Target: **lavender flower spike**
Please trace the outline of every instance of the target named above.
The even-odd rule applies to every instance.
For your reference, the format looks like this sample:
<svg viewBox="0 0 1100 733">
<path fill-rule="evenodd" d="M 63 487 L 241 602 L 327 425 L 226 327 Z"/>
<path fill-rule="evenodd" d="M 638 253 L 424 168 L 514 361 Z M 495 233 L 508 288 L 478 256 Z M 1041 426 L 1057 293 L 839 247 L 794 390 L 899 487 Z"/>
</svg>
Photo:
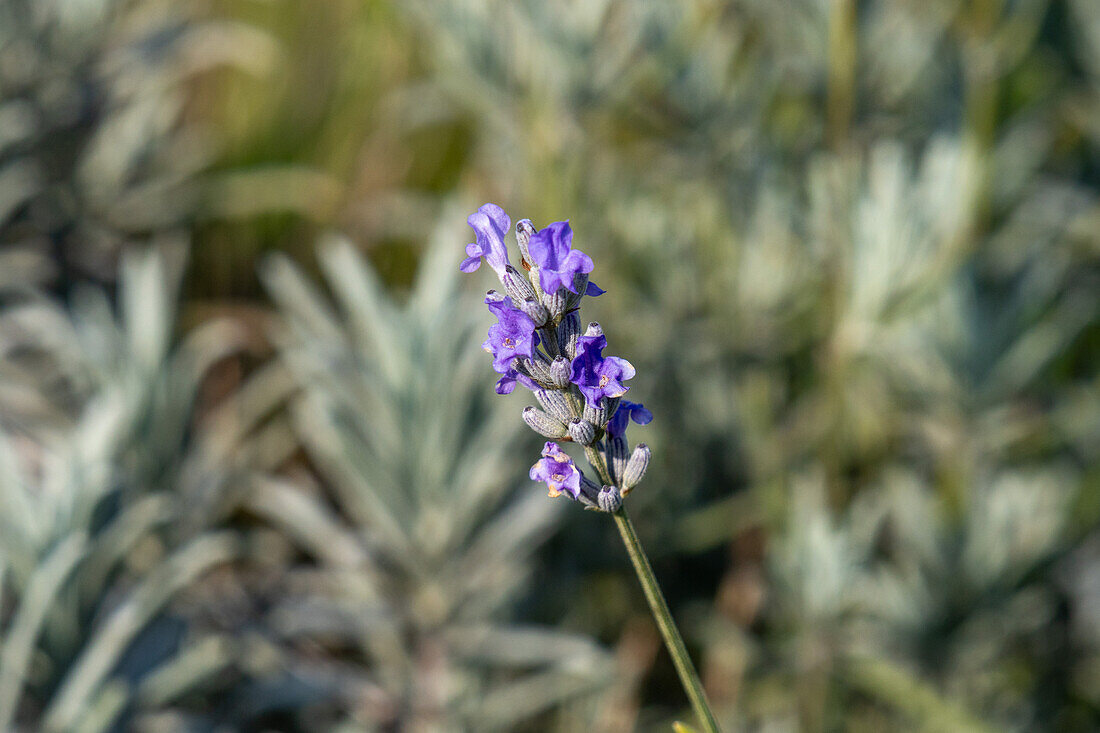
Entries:
<svg viewBox="0 0 1100 733">
<path fill-rule="evenodd" d="M 635 403 L 623 400 L 614 414 L 607 424 L 606 429 L 608 435 L 614 437 L 623 435 L 628 425 L 628 421 L 632 420 L 639 425 L 648 425 L 653 419 L 652 413 L 640 403 Z"/>
<path fill-rule="evenodd" d="M 555 497 L 567 492 L 574 499 L 578 498 L 581 492 L 581 475 L 570 457 L 562 451 L 556 443 L 549 441 L 544 444 L 541 459 L 531 467 L 529 475 L 532 480 L 547 482 L 550 497 Z"/>
<path fill-rule="evenodd" d="M 475 230 L 476 242 L 466 245 L 467 257 L 460 264 L 460 270 L 468 274 L 479 269 L 483 257 L 503 283 L 506 269 L 509 263 L 507 249 L 503 239 L 510 226 L 510 218 L 499 206 L 487 202 L 467 218 L 467 223 Z"/>
<path fill-rule="evenodd" d="M 590 405 L 597 405 L 602 397 L 614 398 L 620 397 L 630 389 L 621 383 L 625 380 L 631 379 L 635 374 L 635 368 L 627 360 L 616 357 L 602 357 L 602 351 L 606 346 L 606 337 L 602 335 L 596 336 L 582 336 L 577 339 L 576 356 L 572 362 L 572 383 L 577 386 Z"/>
<path fill-rule="evenodd" d="M 526 407 L 523 417 L 528 426 L 549 439 L 529 473 L 531 480 L 545 482 L 551 497 L 566 494 L 586 508 L 610 514 L 618 528 L 684 688 L 706 733 L 720 733 L 698 676 L 623 502 L 643 477 L 650 461 L 650 449 L 641 443 L 627 459 L 629 447 L 624 434 L 631 420 L 644 425 L 652 421 L 652 413 L 641 405 L 620 399 L 629 389 L 622 383 L 635 375 L 635 368 L 623 358 L 602 356 L 608 342 L 598 323 L 591 323 L 581 336 L 578 309 L 583 294 L 596 295 L 604 292 L 587 280 L 594 266 L 590 257 L 572 247 L 572 231 L 567 222 L 556 222 L 537 232 L 528 219 L 518 221 L 516 235 L 526 273 L 510 267 L 503 238 L 510 221 L 501 208 L 487 203 L 467 220 L 477 233 L 477 243 L 469 245 L 460 269 L 469 273 L 479 268 L 482 257 L 499 274 L 508 298 L 491 290 L 485 301 L 497 318 L 483 347 L 493 355 L 493 368 L 501 375 L 495 389 L 500 395 L 512 392 L 517 382 L 531 389 L 542 408 Z M 587 478 L 554 440 L 568 441 L 582 448 L 598 482 Z"/>
<path fill-rule="evenodd" d="M 493 368 L 497 373 L 506 374 L 512 369 L 512 364 L 518 356 L 533 358 L 540 338 L 535 334 L 535 324 L 530 317 L 513 306 L 511 299 L 507 297 L 498 300 L 490 296 L 484 300 L 491 312 L 498 317 L 498 322 L 488 329 L 488 338 L 482 345 L 485 350 L 493 355 Z"/>
<path fill-rule="evenodd" d="M 567 220 L 553 223 L 532 235 L 528 243 L 528 247 L 532 260 L 539 268 L 540 286 L 547 295 L 555 294 L 561 286 L 573 293 L 578 294 L 573 282 L 576 275 L 589 273 L 595 268 L 591 258 L 580 250 L 572 249 L 571 245 L 573 234 Z M 593 283 L 589 282 L 585 293 L 590 296 L 596 296 L 605 292 Z"/>
</svg>

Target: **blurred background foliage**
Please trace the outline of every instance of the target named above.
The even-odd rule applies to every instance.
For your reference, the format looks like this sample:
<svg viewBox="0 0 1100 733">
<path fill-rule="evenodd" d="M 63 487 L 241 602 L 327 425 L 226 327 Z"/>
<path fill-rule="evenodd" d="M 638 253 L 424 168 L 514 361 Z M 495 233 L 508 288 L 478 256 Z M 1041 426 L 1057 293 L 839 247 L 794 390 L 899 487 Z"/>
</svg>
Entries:
<svg viewBox="0 0 1100 733">
<path fill-rule="evenodd" d="M 19 730 L 665 730 L 686 707 L 625 558 L 605 519 L 546 499 L 524 476 L 538 445 L 517 419 L 522 397 L 497 398 L 480 344 L 482 279 L 457 277 L 467 213 L 488 200 L 541 226 L 568 217 L 607 294 L 585 308 L 640 371 L 632 386 L 657 417 L 643 432 L 656 455 L 645 487 L 633 495 L 635 519 L 723 722 L 730 730 L 1096 730 L 1100 722 L 1100 7 L 1092 0 L 602 0 L 552 2 L 484 0 L 0 0 L 0 728 Z"/>
</svg>

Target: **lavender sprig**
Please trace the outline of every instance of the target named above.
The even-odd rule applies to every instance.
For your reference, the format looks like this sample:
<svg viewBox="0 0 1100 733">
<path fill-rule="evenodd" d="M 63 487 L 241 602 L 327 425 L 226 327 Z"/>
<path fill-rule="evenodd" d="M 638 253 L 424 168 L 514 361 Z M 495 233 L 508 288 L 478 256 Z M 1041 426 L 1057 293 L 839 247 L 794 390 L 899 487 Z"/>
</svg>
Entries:
<svg viewBox="0 0 1100 733">
<path fill-rule="evenodd" d="M 476 233 L 476 242 L 467 246 L 460 268 L 463 272 L 477 271 L 483 258 L 496 273 L 506 295 L 490 290 L 485 301 L 497 320 L 482 347 L 493 356 L 492 368 L 501 376 L 495 390 L 502 395 L 513 391 L 517 382 L 532 391 L 541 408 L 525 407 L 522 420 L 547 439 L 540 458 L 530 469 L 530 479 L 545 482 L 551 497 L 566 496 L 590 509 L 611 514 L 615 520 L 646 597 L 694 709 L 707 732 L 715 733 L 719 730 L 697 674 L 622 502 L 644 477 L 651 454 L 644 442 L 630 451 L 625 434 L 630 422 L 646 426 L 653 414 L 641 404 L 621 399 L 630 389 L 624 383 L 635 376 L 635 367 L 623 358 L 603 355 L 608 343 L 599 323 L 590 323 L 582 334 L 579 310 L 583 296 L 598 297 L 605 292 L 588 279 L 595 266 L 590 256 L 572 247 L 573 233 L 567 221 L 555 222 L 538 231 L 526 218 L 516 223 L 516 238 L 525 275 L 511 265 L 504 237 L 512 221 L 500 207 L 487 202 L 466 220 Z M 587 478 L 556 441 L 581 445 L 598 482 Z"/>
</svg>

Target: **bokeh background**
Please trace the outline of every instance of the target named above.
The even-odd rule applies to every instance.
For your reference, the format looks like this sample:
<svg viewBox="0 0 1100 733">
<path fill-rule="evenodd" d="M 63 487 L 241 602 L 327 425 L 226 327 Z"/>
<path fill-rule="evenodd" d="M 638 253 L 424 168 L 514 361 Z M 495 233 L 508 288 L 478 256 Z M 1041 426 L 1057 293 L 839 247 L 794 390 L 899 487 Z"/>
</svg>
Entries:
<svg viewBox="0 0 1100 733">
<path fill-rule="evenodd" d="M 550 499 L 525 477 L 540 442 L 518 419 L 524 396 L 498 397 L 480 343 L 490 319 L 477 298 L 491 282 L 457 274 L 469 212 L 488 200 L 541 226 L 568 217 L 607 294 L 584 308 L 639 370 L 630 394 L 653 409 L 654 423 L 631 431 L 655 449 L 648 479 L 631 497 L 632 512 L 722 722 L 729 731 L 1097 731 L 1100 720 L 1100 5 L 1094 0 L 193 0 L 0 0 L 0 731 L 666 731 L 690 712 L 608 518 Z"/>
</svg>

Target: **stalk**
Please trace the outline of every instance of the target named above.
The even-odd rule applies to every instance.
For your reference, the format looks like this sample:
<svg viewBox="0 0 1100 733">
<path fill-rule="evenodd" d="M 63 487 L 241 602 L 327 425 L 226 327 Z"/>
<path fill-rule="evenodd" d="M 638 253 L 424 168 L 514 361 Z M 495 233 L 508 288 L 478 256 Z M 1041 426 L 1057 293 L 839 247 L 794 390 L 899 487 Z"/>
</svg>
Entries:
<svg viewBox="0 0 1100 733">
<path fill-rule="evenodd" d="M 673 619 L 648 559 L 624 507 L 613 515 L 655 620 L 659 628 L 683 686 L 690 700 L 696 716 L 707 733 L 720 733 L 716 719 L 710 708 L 701 682 L 687 651 L 681 635 Z"/>
</svg>

